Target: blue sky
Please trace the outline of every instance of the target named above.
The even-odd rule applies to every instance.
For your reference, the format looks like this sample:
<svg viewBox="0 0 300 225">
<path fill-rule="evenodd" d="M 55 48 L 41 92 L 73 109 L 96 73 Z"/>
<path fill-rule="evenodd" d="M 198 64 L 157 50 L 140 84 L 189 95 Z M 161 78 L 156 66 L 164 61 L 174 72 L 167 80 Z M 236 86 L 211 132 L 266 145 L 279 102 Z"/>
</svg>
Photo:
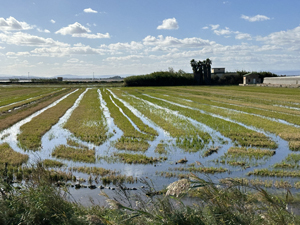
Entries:
<svg viewBox="0 0 300 225">
<path fill-rule="evenodd" d="M 195 0 L 87 0 L 83 1 L 73 0 L 30 1 L 26 0 L 2 0 L 0 10 L 0 74 L 13 75 L 27 75 L 29 71 L 31 76 L 51 76 L 69 74 L 85 76 L 104 75 L 146 74 L 154 71 L 165 70 L 172 66 L 175 70 L 181 69 L 187 72 L 192 72 L 189 62 L 192 59 L 201 60 L 209 58 L 213 61 L 212 67 L 225 67 L 227 71 L 245 70 L 254 71 L 275 71 L 300 70 L 300 0 L 294 0 Z"/>
</svg>

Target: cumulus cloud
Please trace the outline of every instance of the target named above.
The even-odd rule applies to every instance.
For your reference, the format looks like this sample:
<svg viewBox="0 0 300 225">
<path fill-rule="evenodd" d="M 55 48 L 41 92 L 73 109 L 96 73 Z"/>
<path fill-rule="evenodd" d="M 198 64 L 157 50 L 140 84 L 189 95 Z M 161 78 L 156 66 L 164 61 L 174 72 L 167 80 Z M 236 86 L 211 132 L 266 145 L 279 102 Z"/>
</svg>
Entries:
<svg viewBox="0 0 300 225">
<path fill-rule="evenodd" d="M 239 31 L 235 37 L 235 39 L 242 40 L 240 39 L 244 39 L 251 40 L 252 39 L 251 35 L 247 33 L 241 33 Z"/>
<path fill-rule="evenodd" d="M 68 44 L 56 41 L 50 38 L 45 38 L 21 32 L 11 33 L 7 33 L 0 33 L 0 40 L 5 43 L 10 44 L 22 46 L 68 46 L 70 45 Z"/>
<path fill-rule="evenodd" d="M 54 24 L 56 23 L 56 21 L 52 19 L 49 21 Z"/>
<path fill-rule="evenodd" d="M 129 43 L 121 43 L 119 42 L 114 44 L 106 45 L 101 45 L 100 48 L 105 49 L 114 50 L 112 51 L 128 50 L 132 51 L 133 50 L 140 50 L 144 48 L 143 44 L 142 44 L 138 42 L 133 41 Z"/>
<path fill-rule="evenodd" d="M 61 29 L 55 32 L 57 34 L 59 33 L 63 35 L 67 35 L 68 33 L 68 35 L 79 34 L 87 33 L 91 32 L 89 28 L 84 27 L 84 26 L 77 22 L 73 23 L 75 24 L 70 24 L 69 26 L 61 28 Z"/>
<path fill-rule="evenodd" d="M 36 55 L 37 56 L 56 57 L 60 57 L 74 55 L 90 55 L 103 54 L 101 50 L 102 49 L 96 49 L 89 46 L 76 46 L 72 47 L 53 47 L 37 48 L 31 51 L 31 53 Z"/>
<path fill-rule="evenodd" d="M 215 25 L 211 24 L 210 26 L 212 30 L 214 30 L 218 29 L 220 25 L 218 24 Z"/>
<path fill-rule="evenodd" d="M 0 30 L 5 31 L 22 30 L 27 30 L 32 29 L 35 27 L 30 25 L 25 22 L 20 22 L 13 17 L 8 17 L 10 18 L 4 19 L 2 16 L 0 19 Z"/>
<path fill-rule="evenodd" d="M 270 35 L 263 37 L 259 36 L 255 39 L 258 41 L 262 41 L 266 43 L 267 44 L 280 45 L 284 45 L 288 46 L 293 47 L 297 46 L 300 47 L 300 26 L 290 30 L 277 32 L 271 33 Z"/>
<path fill-rule="evenodd" d="M 168 47 L 166 46 L 175 47 L 200 47 L 209 46 L 214 44 L 214 42 L 206 40 L 204 40 L 200 38 L 192 37 L 194 38 L 188 38 L 180 39 L 173 37 L 170 36 L 164 37 L 161 35 L 160 34 L 157 38 L 149 35 L 143 39 L 143 43 L 144 45 L 153 46 L 163 46 Z"/>
<path fill-rule="evenodd" d="M 109 57 L 102 61 L 110 61 L 114 62 L 119 61 L 127 61 L 129 60 L 134 61 L 144 58 L 144 56 L 140 55 L 127 55 L 129 56 L 115 57 Z"/>
<path fill-rule="evenodd" d="M 217 35 L 228 35 L 232 33 L 232 31 L 227 27 L 225 27 L 225 29 L 214 30 L 214 33 Z"/>
<path fill-rule="evenodd" d="M 90 8 L 87 8 L 83 10 L 85 13 L 99 13 L 97 11 Z"/>
<path fill-rule="evenodd" d="M 159 29 L 164 29 L 168 30 L 177 29 L 179 28 L 178 24 L 175 18 L 171 18 L 167 19 L 163 20 L 163 22 L 161 26 L 160 24 L 157 28 L 157 29 L 161 30 Z"/>
<path fill-rule="evenodd" d="M 61 29 L 55 32 L 57 34 L 67 35 L 71 35 L 73 37 L 80 37 L 92 39 L 101 38 L 110 38 L 110 37 L 109 33 L 101 34 L 102 33 L 92 34 L 88 34 L 92 31 L 89 28 L 85 27 L 79 23 L 77 22 L 73 23 L 75 24 L 70 24 L 69 26 L 61 28 Z"/>
<path fill-rule="evenodd" d="M 13 52 L 7 52 L 6 55 L 9 56 L 30 56 L 30 53 L 28 52 L 15 52 L 17 53 Z"/>
<path fill-rule="evenodd" d="M 250 22 L 254 22 L 261 21 L 270 20 L 270 18 L 264 15 L 258 15 L 251 17 L 245 15 L 241 15 L 241 18 L 246 20 Z"/>
<path fill-rule="evenodd" d="M 37 28 L 38 33 L 39 32 L 46 33 L 50 33 L 50 31 L 46 29 L 43 30 L 39 28 Z"/>
</svg>

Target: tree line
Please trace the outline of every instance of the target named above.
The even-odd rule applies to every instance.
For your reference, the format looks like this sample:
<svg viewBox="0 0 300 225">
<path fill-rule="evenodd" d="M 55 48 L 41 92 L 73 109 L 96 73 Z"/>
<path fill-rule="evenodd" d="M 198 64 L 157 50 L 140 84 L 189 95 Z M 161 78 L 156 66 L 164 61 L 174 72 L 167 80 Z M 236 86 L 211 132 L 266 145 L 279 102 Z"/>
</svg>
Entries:
<svg viewBox="0 0 300 225">
<path fill-rule="evenodd" d="M 220 76 L 220 75 L 211 74 L 211 69 L 212 61 L 208 58 L 202 61 L 197 61 L 193 59 L 190 62 L 193 72 L 194 73 L 187 73 L 182 70 L 175 72 L 173 68 L 169 68 L 169 71 L 161 71 L 155 72 L 145 75 L 141 75 L 131 76 L 124 79 L 124 86 L 169 86 L 192 85 L 237 85 L 243 83 L 243 75 L 249 73 L 249 71 L 238 71 L 231 73 L 225 73 Z M 270 72 L 262 71 L 264 72 L 256 72 L 263 82 L 264 77 L 274 77 L 278 75 Z"/>
</svg>

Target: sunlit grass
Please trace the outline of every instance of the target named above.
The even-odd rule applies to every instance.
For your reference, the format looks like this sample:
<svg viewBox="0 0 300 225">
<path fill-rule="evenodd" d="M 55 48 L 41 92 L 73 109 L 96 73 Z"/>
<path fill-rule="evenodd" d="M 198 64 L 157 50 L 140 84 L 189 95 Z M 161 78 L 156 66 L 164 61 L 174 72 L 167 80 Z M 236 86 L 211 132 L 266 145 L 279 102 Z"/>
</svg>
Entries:
<svg viewBox="0 0 300 225">
<path fill-rule="evenodd" d="M 165 144 L 161 143 L 159 143 L 155 149 L 155 153 L 162 154 L 167 154 L 168 152 L 165 147 Z"/>
<path fill-rule="evenodd" d="M 97 145 L 101 145 L 107 138 L 107 127 L 105 119 L 103 113 L 102 109 L 100 106 L 99 94 L 97 93 L 97 89 L 92 89 L 87 92 L 83 97 L 77 108 L 73 112 L 71 116 L 65 124 L 64 127 L 72 132 L 75 137 L 79 138 L 84 141 L 93 143 Z"/>
<path fill-rule="evenodd" d="M 123 136 L 115 143 L 115 147 L 118 149 L 123 150 L 140 151 L 145 152 L 150 146 L 148 142 L 143 139 L 139 139 L 135 138 L 126 137 Z"/>
<path fill-rule="evenodd" d="M 205 124 L 210 127 L 220 132 L 225 136 L 230 138 L 238 143 L 243 146 L 254 146 L 261 147 L 276 148 L 278 145 L 263 134 L 246 128 L 238 124 L 221 119 L 205 113 L 200 113 L 199 111 L 183 107 L 179 107 L 176 105 L 166 102 L 162 100 L 155 99 L 144 95 L 138 92 L 131 88 L 128 92 L 137 96 L 142 99 L 146 100 L 159 105 L 166 108 L 177 111 L 186 116 Z M 221 113 L 223 111 L 219 109 L 217 113 Z M 163 96 L 164 99 L 168 97 Z"/>
<path fill-rule="evenodd" d="M 253 171 L 248 173 L 247 175 L 249 176 L 253 175 L 260 176 L 280 177 L 300 177 L 300 171 L 294 171 L 282 170 L 278 170 L 260 169 L 256 169 Z"/>
<path fill-rule="evenodd" d="M 90 163 L 94 163 L 95 161 L 95 150 L 93 150 L 78 148 L 69 147 L 64 145 L 60 145 L 56 147 L 55 148 L 52 153 L 52 156 L 59 158 L 71 160 L 76 161 L 78 161 Z"/>
<path fill-rule="evenodd" d="M 27 156 L 29 155 L 19 153 L 15 151 L 10 147 L 8 143 L 2 143 L 4 144 L 0 144 L 0 165 L 1 163 L 3 164 L 8 163 L 8 164 L 13 166 L 20 165 L 27 162 L 29 157 Z"/>
<path fill-rule="evenodd" d="M 42 161 L 41 164 L 46 168 L 50 167 L 51 168 L 56 167 L 60 167 L 58 168 L 65 166 L 65 164 L 61 162 L 54 160 L 46 159 Z"/>
<path fill-rule="evenodd" d="M 54 125 L 58 122 L 59 118 L 63 116 L 66 111 L 73 105 L 75 101 L 84 90 L 79 90 L 66 98 L 51 108 L 50 108 L 39 115 L 35 117 L 29 122 L 20 127 L 21 132 L 18 136 L 19 145 L 24 149 L 29 150 L 33 150 L 35 151 L 39 149 L 41 145 L 41 139 L 44 134 Z"/>
<path fill-rule="evenodd" d="M 35 112 L 44 108 L 52 103 L 62 97 L 68 92 L 70 92 L 70 89 L 65 89 L 46 96 L 31 104 L 26 105 L 26 107 L 16 110 L 11 111 L 13 112 L 8 113 L 0 114 L 0 122 L 1 120 L 0 127 L 0 131 L 5 129 L 9 127 L 23 119 L 29 116 Z"/>
<path fill-rule="evenodd" d="M 207 173 L 211 174 L 220 173 L 228 172 L 228 169 L 220 167 L 198 167 L 193 166 L 189 167 L 181 167 L 169 168 L 170 170 L 179 171 L 195 172 L 202 173 Z"/>
<path fill-rule="evenodd" d="M 122 153 L 114 153 L 114 156 L 119 158 L 122 162 L 130 164 L 151 164 L 156 163 L 167 160 L 167 157 L 148 157 L 142 154 L 138 154 Z"/>
</svg>

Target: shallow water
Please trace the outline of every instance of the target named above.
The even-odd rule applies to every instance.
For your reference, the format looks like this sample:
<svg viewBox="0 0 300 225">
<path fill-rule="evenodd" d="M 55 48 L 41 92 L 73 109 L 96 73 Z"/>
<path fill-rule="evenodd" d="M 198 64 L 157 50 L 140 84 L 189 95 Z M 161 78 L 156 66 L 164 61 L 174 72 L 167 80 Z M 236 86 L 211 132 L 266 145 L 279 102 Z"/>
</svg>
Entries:
<svg viewBox="0 0 300 225">
<path fill-rule="evenodd" d="M 38 153 L 34 152 L 28 151 L 25 152 L 23 149 L 19 148 L 17 138 L 18 134 L 20 134 L 20 127 L 25 124 L 29 122 L 35 117 L 39 115 L 48 109 L 55 106 L 70 95 L 78 91 L 78 89 L 68 94 L 67 94 L 61 98 L 54 102 L 48 106 L 34 113 L 28 117 L 18 122 L 9 128 L 4 130 L 0 133 L 0 143 L 4 143 L 6 142 L 16 151 L 24 154 L 28 154 L 29 156 L 29 162 L 36 161 Z"/>
<path fill-rule="evenodd" d="M 220 174 L 209 175 L 196 173 L 199 177 L 206 179 L 208 175 L 213 181 L 217 182 L 219 178 L 236 177 L 245 177 L 248 172 L 255 169 L 268 168 L 275 163 L 280 162 L 291 152 L 288 147 L 288 142 L 275 135 L 264 131 L 215 114 L 205 112 L 196 108 L 189 107 L 169 101 L 169 103 L 194 110 L 231 122 L 236 123 L 251 130 L 263 133 L 278 144 L 275 155 L 260 165 L 245 169 L 241 167 L 235 167 L 227 165 L 223 165 L 211 162 L 224 154 L 233 145 L 232 141 L 209 127 L 191 118 L 185 116 L 176 111 L 165 108 L 143 99 L 137 97 L 133 95 L 127 95 L 144 102 L 151 107 L 163 110 L 168 114 L 172 114 L 189 122 L 199 130 L 207 132 L 212 136 L 215 142 L 214 146 L 221 146 L 218 152 L 207 157 L 203 157 L 203 150 L 196 152 L 187 152 L 175 146 L 175 139 L 171 137 L 169 133 L 164 130 L 157 124 L 147 118 L 140 112 L 124 100 L 116 96 L 112 90 L 108 90 L 112 96 L 122 102 L 135 115 L 140 118 L 143 122 L 157 131 L 158 135 L 155 140 L 150 142 L 150 147 L 144 155 L 158 157 L 159 155 L 154 152 L 157 145 L 162 142 L 167 144 L 168 157 L 168 161 L 145 165 L 137 164 L 125 164 L 116 160 L 111 162 L 101 159 L 97 159 L 95 163 L 85 163 L 59 159 L 55 159 L 66 164 L 65 170 L 70 171 L 73 167 L 84 166 L 92 167 L 95 166 L 118 171 L 122 174 L 139 178 L 144 178 L 153 183 L 158 191 L 173 182 L 179 179 L 175 177 L 166 178 L 156 175 L 156 172 L 164 172 L 169 171 L 177 173 L 184 173 L 188 174 L 188 172 L 180 172 L 172 171 L 172 169 L 180 167 L 188 168 L 188 164 L 198 161 L 205 167 L 213 166 L 227 168 L 231 171 Z M 6 130 L 0 133 L 0 138 L 3 137 L 0 143 L 8 142 L 12 148 L 16 151 L 30 155 L 30 163 L 40 159 L 54 159 L 51 154 L 55 146 L 62 144 L 66 144 L 68 137 L 95 150 L 97 158 L 106 156 L 111 157 L 114 152 L 124 152 L 117 149 L 113 146 L 114 142 L 122 136 L 123 132 L 116 126 L 105 101 L 102 98 L 101 90 L 98 88 L 100 107 L 104 115 L 107 132 L 110 138 L 99 146 L 82 141 L 73 136 L 71 132 L 63 128 L 64 123 L 65 123 L 79 104 L 88 88 L 78 98 L 74 104 L 46 134 L 42 137 L 42 149 L 38 152 L 26 152 L 18 147 L 16 138 L 20 127 L 47 109 L 53 106 L 68 96 L 65 96 L 42 110 L 23 120 Z M 92 190 L 85 188 L 77 190 L 70 188 L 70 191 L 76 200 L 80 200 L 85 204 L 89 204 L 88 196 L 103 203 L 104 198 L 98 195 L 100 190 L 98 189 Z M 177 164 L 175 162 L 185 157 L 188 161 L 187 164 Z M 77 176 L 87 179 L 89 175 L 76 172 L 72 172 Z M 140 188 L 142 184 L 139 182 L 134 184 L 126 184 L 126 186 Z M 110 195 L 114 195 L 114 191 L 107 189 L 103 189 Z M 297 180 L 296 178 L 283 178 L 286 180 L 293 182 Z M 227 144 L 221 144 L 219 139 L 227 140 Z M 258 178 L 264 179 L 281 180 L 282 178 Z M 214 144 L 210 143 L 206 149 Z M 88 184 L 87 181 L 82 183 Z M 154 98 L 150 95 L 146 96 Z M 101 182 L 96 185 L 101 185 Z"/>
</svg>

